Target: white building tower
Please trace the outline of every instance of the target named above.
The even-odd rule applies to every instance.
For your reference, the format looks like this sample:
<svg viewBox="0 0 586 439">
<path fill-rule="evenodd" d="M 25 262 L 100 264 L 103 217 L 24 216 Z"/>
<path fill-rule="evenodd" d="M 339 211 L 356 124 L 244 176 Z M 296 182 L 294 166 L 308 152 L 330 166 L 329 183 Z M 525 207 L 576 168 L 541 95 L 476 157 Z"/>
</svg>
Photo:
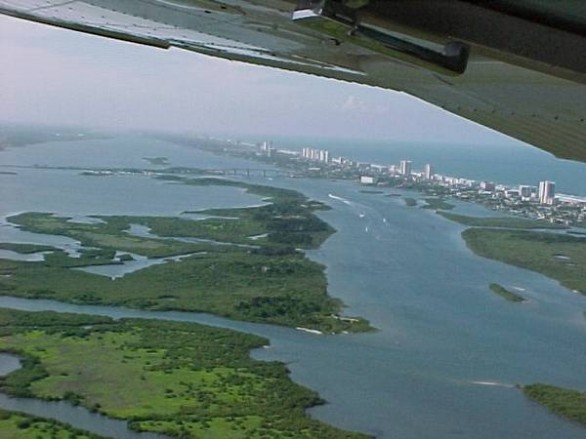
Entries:
<svg viewBox="0 0 586 439">
<path fill-rule="evenodd" d="M 540 204 L 550 205 L 554 205 L 555 189 L 555 182 L 549 181 L 540 181 L 539 184 L 538 195 Z"/>
<path fill-rule="evenodd" d="M 411 168 L 412 162 L 408 160 L 402 160 L 400 163 L 400 173 L 405 176 L 409 176 L 411 173 Z"/>
<path fill-rule="evenodd" d="M 426 164 L 424 167 L 424 176 L 425 180 L 432 180 L 434 174 L 432 165 L 430 164 Z"/>
</svg>

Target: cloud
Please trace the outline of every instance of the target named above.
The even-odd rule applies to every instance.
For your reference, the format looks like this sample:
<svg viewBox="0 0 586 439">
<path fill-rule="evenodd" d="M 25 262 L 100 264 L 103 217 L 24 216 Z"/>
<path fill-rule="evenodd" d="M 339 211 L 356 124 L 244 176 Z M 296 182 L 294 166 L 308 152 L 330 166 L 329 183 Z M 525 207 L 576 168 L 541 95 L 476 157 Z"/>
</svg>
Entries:
<svg viewBox="0 0 586 439">
<path fill-rule="evenodd" d="M 340 107 L 342 111 L 362 111 L 366 110 L 366 106 L 365 106 L 364 102 L 362 102 L 353 95 L 349 95 L 344 102 Z"/>
<path fill-rule="evenodd" d="M 393 102 L 396 101 L 399 95 L 392 92 L 374 89 L 373 90 L 377 96 L 366 96 L 360 97 L 353 94 L 348 95 L 340 106 L 338 111 L 359 114 L 364 114 L 381 116 L 383 115 L 390 114 L 393 106 L 395 106 Z"/>
</svg>

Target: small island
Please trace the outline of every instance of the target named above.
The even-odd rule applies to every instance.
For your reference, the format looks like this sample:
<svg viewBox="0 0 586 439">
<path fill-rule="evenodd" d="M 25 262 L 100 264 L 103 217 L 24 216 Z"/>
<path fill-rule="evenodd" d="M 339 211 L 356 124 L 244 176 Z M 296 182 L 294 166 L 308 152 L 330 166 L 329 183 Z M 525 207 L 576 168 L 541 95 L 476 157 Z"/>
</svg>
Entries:
<svg viewBox="0 0 586 439">
<path fill-rule="evenodd" d="M 522 386 L 523 394 L 540 404 L 541 404 L 556 414 L 586 426 L 586 392 L 554 386 L 540 383 Z"/>
<path fill-rule="evenodd" d="M 370 190 L 364 189 L 359 191 L 360 193 L 369 194 L 377 195 L 384 194 L 384 191 L 378 190 Z"/>
<path fill-rule="evenodd" d="M 518 229 L 566 229 L 569 227 L 562 225 L 545 221 L 514 217 L 476 217 L 461 215 L 449 212 L 443 212 L 439 211 L 438 214 L 443 217 L 467 226 L 499 228 Z"/>
<path fill-rule="evenodd" d="M 511 291 L 500 285 L 496 283 L 492 283 L 489 285 L 489 289 L 496 294 L 508 301 L 518 303 L 526 301 L 526 299 L 520 295 Z"/>
<path fill-rule="evenodd" d="M 427 204 L 422 207 L 426 209 L 441 210 L 450 210 L 456 207 L 455 206 L 455 205 L 447 202 L 441 198 L 427 197 L 429 198 L 424 198 L 425 203 Z"/>
<path fill-rule="evenodd" d="M 468 247 L 478 255 L 537 272 L 559 281 L 563 286 L 573 291 L 586 294 L 586 238 L 557 233 L 538 232 L 523 230 L 480 228 L 470 228 L 463 231 L 462 235 Z M 565 255 L 561 259 L 559 255 Z"/>
<path fill-rule="evenodd" d="M 575 292 L 586 294 L 586 236 L 580 234 L 556 233 L 534 229 L 567 229 L 562 225 L 549 223 L 544 221 L 510 217 L 475 217 L 460 215 L 449 212 L 437 211 L 442 217 L 471 227 L 463 231 L 462 235 L 468 247 L 477 255 L 496 260 L 512 265 L 534 271 L 559 281 L 563 286 Z"/>
<path fill-rule="evenodd" d="M 11 243 L 4 243 L 0 242 L 0 250 L 6 250 L 11 251 L 22 254 L 32 254 L 42 252 L 53 251 L 57 251 L 54 247 L 43 245 L 33 244 Z"/>
</svg>

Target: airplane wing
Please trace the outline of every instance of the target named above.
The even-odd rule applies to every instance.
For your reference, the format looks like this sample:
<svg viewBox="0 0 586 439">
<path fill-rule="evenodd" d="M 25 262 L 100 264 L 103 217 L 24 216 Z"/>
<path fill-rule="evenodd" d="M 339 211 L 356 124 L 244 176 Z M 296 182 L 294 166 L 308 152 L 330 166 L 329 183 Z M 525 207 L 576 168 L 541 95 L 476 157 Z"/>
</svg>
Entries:
<svg viewBox="0 0 586 439">
<path fill-rule="evenodd" d="M 579 0 L 436 0 L 165 0 L 0 0 L 0 13 L 79 31 L 162 48 L 175 47 L 208 55 L 370 85 L 407 93 L 468 119 L 544 149 L 561 158 L 586 161 L 586 2 Z"/>
</svg>

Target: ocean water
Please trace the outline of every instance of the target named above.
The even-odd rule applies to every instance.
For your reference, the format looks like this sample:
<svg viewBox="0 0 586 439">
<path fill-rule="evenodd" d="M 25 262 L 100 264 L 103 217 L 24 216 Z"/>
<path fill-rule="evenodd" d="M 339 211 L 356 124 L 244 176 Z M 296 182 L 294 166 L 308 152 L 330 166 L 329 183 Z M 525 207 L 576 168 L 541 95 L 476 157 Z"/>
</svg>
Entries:
<svg viewBox="0 0 586 439">
<path fill-rule="evenodd" d="M 586 298 L 539 274 L 475 256 L 466 247 L 460 235 L 464 227 L 442 218 L 431 211 L 406 206 L 402 198 L 362 193 L 354 182 L 257 177 L 243 180 L 295 189 L 330 205 L 333 209 L 318 214 L 338 230 L 321 248 L 308 252 L 310 258 L 325 264 L 330 294 L 345 301 L 347 315 L 360 315 L 370 320 L 380 331 L 371 334 L 322 336 L 280 327 L 229 321 L 200 314 L 180 313 L 153 313 L 115 308 L 68 305 L 47 301 L 26 301 L 0 298 L 0 306 L 197 321 L 254 333 L 270 338 L 271 348 L 254 351 L 255 358 L 287 362 L 293 379 L 318 391 L 329 403 L 309 410 L 311 415 L 340 427 L 395 439 L 434 439 L 469 438 L 481 439 L 558 438 L 578 439 L 584 437 L 584 428 L 562 419 L 524 398 L 515 385 L 539 382 L 586 390 L 586 375 L 582 372 L 586 363 L 586 333 L 582 311 L 586 309 Z M 234 188 L 203 188 L 183 186 L 141 177 L 87 177 L 71 171 L 25 169 L 14 175 L 0 175 L 0 203 L 3 215 L 22 210 L 43 210 L 83 218 L 95 213 L 179 215 L 182 211 L 224 205 L 244 206 L 259 203 L 261 199 Z M 202 167 L 234 167 L 234 160 L 146 138 L 122 137 L 102 142 L 98 155 L 93 142 L 33 146 L 0 152 L 0 163 L 58 163 L 71 166 L 90 165 L 88 155 L 95 154 L 93 167 L 107 163 L 144 164 L 143 156 L 169 156 L 172 166 L 180 162 Z M 491 293 L 487 287 L 492 281 L 521 290 L 528 303 L 512 304 Z M 5 225 L 0 228 L 0 241 L 29 242 L 36 237 Z M 354 156 L 357 160 L 375 160 L 374 149 L 372 158 Z"/>
</svg>

